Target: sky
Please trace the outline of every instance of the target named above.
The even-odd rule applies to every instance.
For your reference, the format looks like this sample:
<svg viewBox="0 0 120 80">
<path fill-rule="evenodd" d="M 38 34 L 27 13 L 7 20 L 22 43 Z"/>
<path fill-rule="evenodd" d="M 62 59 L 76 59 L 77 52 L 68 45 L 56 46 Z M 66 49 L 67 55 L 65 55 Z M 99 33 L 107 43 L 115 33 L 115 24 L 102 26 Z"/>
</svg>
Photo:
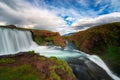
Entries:
<svg viewBox="0 0 120 80">
<path fill-rule="evenodd" d="M 118 0 L 0 0 L 0 25 L 6 25 L 13 24 L 20 27 L 31 28 L 42 29 L 49 30 L 57 32 L 60 32 L 61 35 L 65 34 L 79 31 L 84 30 L 90 27 L 102 24 L 104 24 L 112 22 L 120 22 L 120 1 Z"/>
</svg>

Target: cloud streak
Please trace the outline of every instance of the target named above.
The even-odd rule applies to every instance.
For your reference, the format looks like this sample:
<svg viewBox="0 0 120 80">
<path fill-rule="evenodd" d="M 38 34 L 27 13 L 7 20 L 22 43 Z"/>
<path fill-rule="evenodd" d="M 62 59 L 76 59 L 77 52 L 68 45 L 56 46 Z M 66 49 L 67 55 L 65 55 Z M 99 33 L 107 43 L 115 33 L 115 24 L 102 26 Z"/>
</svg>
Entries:
<svg viewBox="0 0 120 80">
<path fill-rule="evenodd" d="M 18 6 L 13 6 L 16 7 L 15 9 L 11 7 L 13 7 L 11 4 L 8 4 L 4 2 L 0 2 L 0 21 L 3 21 L 7 23 L 8 24 L 14 24 L 22 26 L 23 24 L 23 26 L 27 25 L 31 25 L 32 27 L 32 24 L 34 28 L 45 29 L 51 30 L 53 29 L 55 30 L 56 28 L 61 26 L 62 25 L 66 25 L 66 22 L 60 17 L 56 15 L 58 14 L 53 13 L 47 9 L 43 8 L 39 8 L 30 4 L 26 2 L 22 1 L 18 3 L 18 1 L 12 0 L 14 4 L 12 5 L 16 5 Z M 21 5 L 21 4 L 25 4 L 26 5 Z"/>
<path fill-rule="evenodd" d="M 115 22 L 120 21 L 120 4 L 119 0 L 80 0 L 68 0 L 70 1 L 64 0 L 0 0 L 0 23 L 3 24 L 14 24 L 17 26 L 19 26 L 31 28 L 44 29 L 55 31 L 59 31 L 62 34 L 64 34 L 76 31 L 82 30 L 95 25 L 103 24 L 111 22 Z"/>
<path fill-rule="evenodd" d="M 72 27 L 72 29 L 78 31 L 76 30 L 80 30 L 86 28 L 92 27 L 97 25 L 109 23 L 114 22 L 120 22 L 120 13 L 118 12 L 114 12 L 114 13 L 103 15 L 100 16 L 95 18 L 85 18 L 81 19 L 72 25 L 71 29 Z"/>
</svg>

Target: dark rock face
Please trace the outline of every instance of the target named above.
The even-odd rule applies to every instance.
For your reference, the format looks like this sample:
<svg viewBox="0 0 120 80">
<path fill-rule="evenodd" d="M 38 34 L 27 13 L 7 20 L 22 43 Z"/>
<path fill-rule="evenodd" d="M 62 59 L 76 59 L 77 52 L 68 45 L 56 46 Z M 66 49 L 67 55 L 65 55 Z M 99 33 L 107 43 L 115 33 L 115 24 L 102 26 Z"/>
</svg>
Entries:
<svg viewBox="0 0 120 80">
<path fill-rule="evenodd" d="M 7 25 L 8 28 L 12 28 L 12 29 L 17 27 L 14 25 Z"/>
<path fill-rule="evenodd" d="M 103 69 L 88 59 L 84 57 L 83 56 L 81 60 L 79 59 L 74 58 L 72 59 L 68 59 L 67 61 L 73 70 L 74 73 L 77 79 L 78 80 L 113 80 Z"/>
<path fill-rule="evenodd" d="M 15 25 L 11 24 L 12 25 L 0 26 L 0 27 L 5 28 L 16 29 L 17 27 Z"/>
</svg>

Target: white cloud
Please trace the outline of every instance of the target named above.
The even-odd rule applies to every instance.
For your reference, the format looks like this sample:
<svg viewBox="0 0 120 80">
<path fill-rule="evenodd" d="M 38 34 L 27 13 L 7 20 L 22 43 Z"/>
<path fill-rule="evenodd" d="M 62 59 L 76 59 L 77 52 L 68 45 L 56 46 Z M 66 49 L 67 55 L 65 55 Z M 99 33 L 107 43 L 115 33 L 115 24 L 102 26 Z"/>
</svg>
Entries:
<svg viewBox="0 0 120 80">
<path fill-rule="evenodd" d="M 95 6 L 99 5 L 102 1 L 103 0 L 97 0 Z"/>
<path fill-rule="evenodd" d="M 66 20 L 71 21 L 75 21 L 76 19 L 72 17 L 68 17 L 67 19 L 66 17 Z"/>
<path fill-rule="evenodd" d="M 0 22 L 0 26 L 1 25 L 3 26 L 7 24 L 3 22 Z"/>
<path fill-rule="evenodd" d="M 13 24 L 26 26 L 30 26 L 30 25 L 35 28 L 44 29 L 53 30 L 57 30 L 57 28 L 58 28 L 62 25 L 66 25 L 66 23 L 62 18 L 57 16 L 57 14 L 52 12 L 49 10 L 45 8 L 39 8 L 33 5 L 28 3 L 29 2 L 23 2 L 25 1 L 21 0 L 21 2 L 15 1 L 13 2 L 18 6 L 13 6 L 17 8 L 15 9 L 11 8 L 10 5 L 7 4 L 3 2 L 0 2 L 0 10 L 1 10 L 0 14 L 1 12 L 0 17 L 0 21 L 5 22 L 8 24 Z"/>
<path fill-rule="evenodd" d="M 81 7 L 77 7 L 73 6 L 76 5 L 72 3 L 71 4 L 72 0 L 69 1 L 65 0 L 54 0 L 50 3 L 54 4 L 58 4 L 58 6 L 57 7 L 53 5 L 47 4 L 46 5 L 45 0 L 33 0 L 33 2 L 27 2 L 27 0 L 0 0 L 0 22 L 7 24 L 14 24 L 18 26 L 21 26 L 31 28 L 45 29 L 54 31 L 58 31 L 62 34 L 73 32 L 74 32 L 85 29 L 92 26 L 106 23 L 120 21 L 120 13 L 117 11 L 120 11 L 120 1 L 118 0 L 99 0 L 95 1 L 92 3 L 87 3 L 91 1 L 88 0 L 76 0 L 80 6 Z M 67 22 L 63 20 L 64 16 L 70 16 L 65 20 L 71 21 L 73 22 L 72 27 L 68 27 L 70 26 L 66 24 Z M 110 14 L 98 16 L 99 14 L 103 13 L 104 10 L 107 10 Z M 93 7 L 97 7 L 99 8 L 91 8 L 91 6 Z M 68 6 L 68 8 L 65 7 Z M 100 6 L 100 9 L 99 7 L 97 6 Z M 109 10 L 108 8 L 109 6 Z M 115 13 L 112 13 L 113 12 Z"/>
<path fill-rule="evenodd" d="M 107 15 L 102 15 L 98 17 L 92 18 L 85 18 L 81 19 L 72 25 L 72 29 L 75 30 L 79 30 L 83 29 L 87 27 L 91 27 L 97 25 L 108 23 L 113 22 L 119 22 L 120 20 L 120 12 L 113 12 L 115 13 L 105 14 Z"/>
<path fill-rule="evenodd" d="M 78 0 L 78 3 L 82 4 L 80 5 L 86 7 L 88 6 L 88 3 L 84 0 Z"/>
<path fill-rule="evenodd" d="M 99 9 L 98 13 L 102 13 L 109 5 L 104 5 L 106 6 L 101 7 L 101 9 Z"/>
</svg>

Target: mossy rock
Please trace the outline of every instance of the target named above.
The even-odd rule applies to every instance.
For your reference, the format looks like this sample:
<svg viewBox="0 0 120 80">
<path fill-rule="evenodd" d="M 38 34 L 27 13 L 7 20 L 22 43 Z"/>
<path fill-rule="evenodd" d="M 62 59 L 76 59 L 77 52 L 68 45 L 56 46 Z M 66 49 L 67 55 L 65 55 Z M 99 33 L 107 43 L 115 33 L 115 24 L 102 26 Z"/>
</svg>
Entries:
<svg viewBox="0 0 120 80">
<path fill-rule="evenodd" d="M 64 61 L 60 59 L 58 59 L 54 57 L 49 58 L 42 56 L 39 55 L 33 51 L 28 51 L 30 52 L 22 52 L 14 55 L 14 56 L 12 55 L 0 56 L 0 80 L 75 80 L 75 77 L 73 73 L 71 68 L 70 67 L 67 63 L 67 62 Z"/>
</svg>

